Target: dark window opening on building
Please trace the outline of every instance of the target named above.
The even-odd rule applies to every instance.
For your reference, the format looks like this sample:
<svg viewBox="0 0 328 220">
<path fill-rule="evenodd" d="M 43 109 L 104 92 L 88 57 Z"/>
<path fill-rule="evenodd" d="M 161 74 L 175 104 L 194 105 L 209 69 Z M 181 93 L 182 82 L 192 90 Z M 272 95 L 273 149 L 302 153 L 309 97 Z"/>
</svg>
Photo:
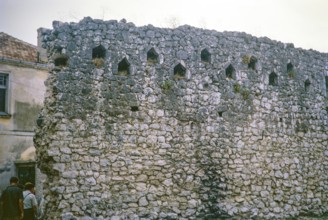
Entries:
<svg viewBox="0 0 328 220">
<path fill-rule="evenodd" d="M 235 74 L 235 70 L 233 66 L 231 64 L 226 68 L 225 73 L 226 71 L 226 78 L 233 79 Z"/>
<path fill-rule="evenodd" d="M 310 88 L 311 83 L 309 79 L 307 79 L 304 83 L 305 91 L 308 92 Z"/>
<path fill-rule="evenodd" d="M 139 110 L 138 106 L 131 106 L 131 111 L 135 112 L 138 111 L 139 111 Z"/>
<path fill-rule="evenodd" d="M 186 68 L 180 63 L 174 67 L 174 76 L 179 79 L 184 78 L 185 78 L 186 72 Z"/>
<path fill-rule="evenodd" d="M 201 61 L 205 62 L 210 63 L 211 59 L 211 55 L 209 51 L 207 49 L 203 49 L 201 52 Z"/>
<path fill-rule="evenodd" d="M 92 59 L 99 58 L 105 58 L 106 56 L 106 49 L 101 45 L 98 46 L 94 48 L 93 47 L 92 54 Z"/>
<path fill-rule="evenodd" d="M 54 59 L 55 66 L 59 67 L 63 67 L 67 66 L 68 62 L 68 58 L 66 56 L 62 55 L 61 55 Z"/>
<path fill-rule="evenodd" d="M 130 64 L 126 58 L 124 58 L 118 65 L 118 74 L 123 75 L 129 75 L 130 73 Z"/>
<path fill-rule="evenodd" d="M 288 63 L 287 66 L 287 72 L 289 72 L 293 71 L 293 67 L 294 68 L 292 64 L 293 63 Z"/>
<path fill-rule="evenodd" d="M 147 53 L 147 62 L 152 63 L 157 63 L 158 61 L 158 56 L 159 56 L 155 49 L 153 48 L 151 48 Z"/>
<path fill-rule="evenodd" d="M 8 75 L 6 74 L 0 73 L 0 112 L 5 112 L 7 111 L 6 106 L 7 108 L 7 101 L 8 85 Z"/>
<path fill-rule="evenodd" d="M 20 182 L 20 184 L 24 184 L 23 185 L 28 182 L 30 182 L 34 184 L 34 185 L 36 184 L 35 177 L 36 176 L 35 169 L 35 162 L 16 162 L 15 165 L 16 165 L 16 169 L 17 177 L 19 178 Z"/>
<path fill-rule="evenodd" d="M 256 70 L 256 68 L 257 58 L 253 56 L 252 55 L 248 64 L 248 68 L 255 70 Z"/>
<path fill-rule="evenodd" d="M 276 86 L 278 83 L 278 77 L 276 73 L 274 72 L 272 72 L 269 76 L 269 85 Z"/>
</svg>

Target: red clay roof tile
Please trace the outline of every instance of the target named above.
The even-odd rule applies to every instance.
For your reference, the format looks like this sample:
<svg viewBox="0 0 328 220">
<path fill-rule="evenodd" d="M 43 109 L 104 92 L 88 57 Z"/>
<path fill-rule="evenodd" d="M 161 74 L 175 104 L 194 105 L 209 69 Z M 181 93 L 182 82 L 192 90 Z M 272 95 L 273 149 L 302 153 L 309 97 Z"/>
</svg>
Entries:
<svg viewBox="0 0 328 220">
<path fill-rule="evenodd" d="M 36 46 L 30 44 L 6 34 L 7 33 L 0 32 L 0 57 L 2 58 L 6 58 L 24 61 L 33 62 L 38 62 L 38 51 Z"/>
</svg>

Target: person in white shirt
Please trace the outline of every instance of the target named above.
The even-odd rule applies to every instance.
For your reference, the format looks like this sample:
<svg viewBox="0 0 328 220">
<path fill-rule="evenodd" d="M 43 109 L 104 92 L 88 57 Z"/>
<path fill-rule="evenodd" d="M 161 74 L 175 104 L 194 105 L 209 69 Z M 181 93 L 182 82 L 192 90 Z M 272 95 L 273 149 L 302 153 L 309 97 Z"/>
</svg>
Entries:
<svg viewBox="0 0 328 220">
<path fill-rule="evenodd" d="M 25 189 L 23 193 L 23 195 L 24 201 L 23 199 L 24 207 L 24 216 L 23 220 L 35 220 L 37 215 L 37 201 L 35 195 L 34 196 L 35 192 L 34 185 L 31 183 L 29 182 L 25 184 Z"/>
</svg>

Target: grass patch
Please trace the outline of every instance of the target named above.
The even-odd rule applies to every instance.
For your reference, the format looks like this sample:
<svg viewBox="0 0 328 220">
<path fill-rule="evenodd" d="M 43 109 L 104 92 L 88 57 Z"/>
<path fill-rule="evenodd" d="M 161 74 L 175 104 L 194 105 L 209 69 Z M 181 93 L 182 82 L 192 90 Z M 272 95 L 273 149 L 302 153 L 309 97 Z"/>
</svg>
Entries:
<svg viewBox="0 0 328 220">
<path fill-rule="evenodd" d="M 241 86 L 237 83 L 236 82 L 233 86 L 233 88 L 235 93 L 239 93 L 241 90 Z"/>
<path fill-rule="evenodd" d="M 243 99 L 246 100 L 248 99 L 250 95 L 250 91 L 247 89 L 242 87 L 240 84 L 236 83 L 233 85 L 233 89 L 234 93 L 240 93 Z"/>
<path fill-rule="evenodd" d="M 295 70 L 292 70 L 288 72 L 288 74 L 289 78 L 294 79 L 296 77 L 296 73 Z"/>
<path fill-rule="evenodd" d="M 104 66 L 104 59 L 102 58 L 94 58 L 92 61 L 94 65 L 98 68 L 100 68 Z"/>
<path fill-rule="evenodd" d="M 243 99 L 246 100 L 249 98 L 250 92 L 248 90 L 244 89 L 241 94 L 242 94 Z"/>
<path fill-rule="evenodd" d="M 165 80 L 162 84 L 162 86 L 161 86 L 164 91 L 167 91 L 172 89 L 173 87 L 173 82 L 169 80 Z"/>
<path fill-rule="evenodd" d="M 250 58 L 252 58 L 248 55 L 244 55 L 242 58 L 242 62 L 245 64 L 249 64 L 250 62 Z"/>
</svg>

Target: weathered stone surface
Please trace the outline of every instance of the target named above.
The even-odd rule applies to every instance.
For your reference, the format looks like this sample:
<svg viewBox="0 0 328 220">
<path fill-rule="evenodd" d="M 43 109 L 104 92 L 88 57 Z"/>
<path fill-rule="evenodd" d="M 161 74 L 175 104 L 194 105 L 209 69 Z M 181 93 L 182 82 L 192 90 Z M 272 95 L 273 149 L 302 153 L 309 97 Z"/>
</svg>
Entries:
<svg viewBox="0 0 328 220">
<path fill-rule="evenodd" d="M 328 118 L 327 114 L 328 76 L 328 55 L 311 50 L 304 50 L 265 38 L 256 38 L 245 33 L 227 32 L 222 33 L 185 26 L 174 29 L 156 28 L 152 26 L 138 27 L 125 21 L 103 21 L 86 18 L 78 23 L 66 23 L 54 22 L 54 30 L 43 31 L 43 44 L 47 49 L 50 62 L 53 68 L 47 81 L 47 97 L 40 117 L 42 121 L 36 131 L 35 141 L 40 169 L 49 177 L 45 194 L 47 219 L 218 219 L 222 218 L 233 219 L 279 219 L 310 213 L 321 214 L 328 211 L 327 197 L 328 173 Z M 67 58 L 67 65 L 54 66 L 55 57 L 60 54 Z"/>
</svg>

